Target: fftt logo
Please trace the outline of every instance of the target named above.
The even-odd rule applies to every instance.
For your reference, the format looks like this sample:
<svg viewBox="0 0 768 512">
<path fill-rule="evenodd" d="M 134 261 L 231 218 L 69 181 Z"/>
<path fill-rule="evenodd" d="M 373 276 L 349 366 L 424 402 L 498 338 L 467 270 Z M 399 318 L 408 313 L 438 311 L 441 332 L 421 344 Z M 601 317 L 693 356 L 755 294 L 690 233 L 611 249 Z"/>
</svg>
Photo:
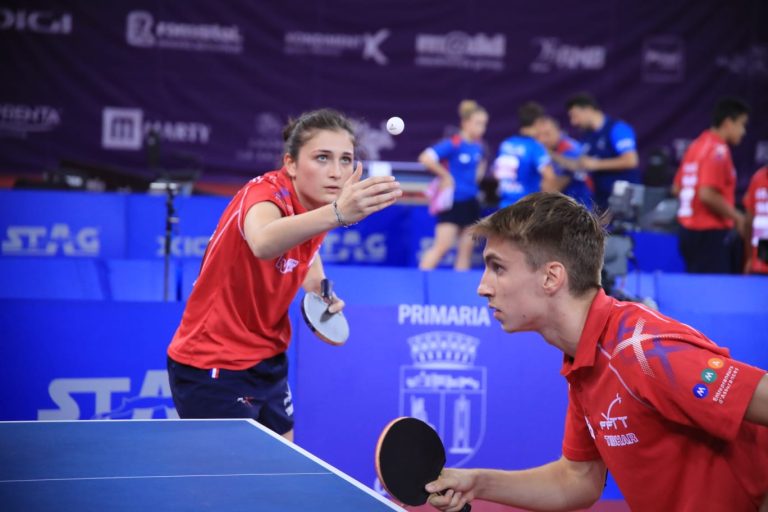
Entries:
<svg viewBox="0 0 768 512">
<path fill-rule="evenodd" d="M 627 428 L 627 416 L 612 416 L 612 410 L 615 404 L 621 404 L 621 398 L 617 392 L 616 398 L 610 404 L 606 413 L 601 413 L 601 415 L 604 419 L 600 421 L 600 428 L 603 430 L 619 429 L 618 428 L 617 422 L 622 422 L 623 427 Z"/>
<path fill-rule="evenodd" d="M 44 226 L 9 226 L 6 231 L 6 236 L 2 243 L 2 254 L 9 255 L 52 256 L 60 252 L 67 256 L 98 256 L 100 252 L 100 241 L 98 227 L 85 227 L 74 232 L 68 224 L 52 224 L 50 229 Z"/>
</svg>

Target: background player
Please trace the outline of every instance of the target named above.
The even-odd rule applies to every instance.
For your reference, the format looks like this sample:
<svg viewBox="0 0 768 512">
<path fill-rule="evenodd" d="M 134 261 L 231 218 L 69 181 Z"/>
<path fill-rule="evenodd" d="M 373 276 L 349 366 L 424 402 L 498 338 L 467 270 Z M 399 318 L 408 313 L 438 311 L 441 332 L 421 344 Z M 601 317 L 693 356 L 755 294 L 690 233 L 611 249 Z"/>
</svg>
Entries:
<svg viewBox="0 0 768 512">
<path fill-rule="evenodd" d="M 536 133 L 535 122 L 544 115 L 543 109 L 537 102 L 526 102 L 518 110 L 519 134 L 505 139 L 501 144 L 494 164 L 493 173 L 498 182 L 499 207 L 504 207 L 512 204 L 526 195 L 541 190 L 543 177 L 553 173 L 549 156 L 544 146 L 535 139 Z"/>
<path fill-rule="evenodd" d="M 454 267 L 457 271 L 471 268 L 471 257 L 474 244 L 471 237 L 466 232 L 465 228 L 479 219 L 481 214 L 480 204 L 477 197 L 479 192 L 478 184 L 485 173 L 486 165 L 485 147 L 482 141 L 488 122 L 488 115 L 485 109 L 473 100 L 463 100 L 458 107 L 461 126 L 460 132 L 451 138 L 444 139 L 423 151 L 419 157 L 419 162 L 440 179 L 439 190 L 453 189 L 453 203 L 450 209 L 437 214 L 434 243 L 422 256 L 419 266 L 421 270 L 430 270 L 436 267 L 445 255 L 458 241 L 457 254 Z"/>
</svg>

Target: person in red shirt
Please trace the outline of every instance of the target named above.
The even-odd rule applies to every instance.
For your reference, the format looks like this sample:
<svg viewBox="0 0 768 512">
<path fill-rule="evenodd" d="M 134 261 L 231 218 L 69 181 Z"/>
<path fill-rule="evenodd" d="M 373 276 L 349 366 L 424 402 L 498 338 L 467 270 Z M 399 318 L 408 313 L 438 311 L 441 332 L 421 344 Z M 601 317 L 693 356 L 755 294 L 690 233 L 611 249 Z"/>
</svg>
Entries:
<svg viewBox="0 0 768 512">
<path fill-rule="evenodd" d="M 732 231 L 734 227 L 739 234 L 745 235 L 745 217 L 735 206 L 736 173 L 728 145 L 738 145 L 745 134 L 749 110 L 748 106 L 740 100 L 733 98 L 724 98 L 718 102 L 713 114 L 712 126 L 691 143 L 685 154 L 674 180 L 673 191 L 679 198 L 677 218 L 680 225 L 679 248 L 688 273 L 732 273 L 734 269 L 732 251 L 737 238 Z"/>
<path fill-rule="evenodd" d="M 458 511 L 472 499 L 481 499 L 531 510 L 572 510 L 590 507 L 602 495 L 607 469 L 612 473 L 632 512 L 720 510 L 756 511 L 768 505 L 768 379 L 766 371 L 730 358 L 729 352 L 690 327 L 637 303 L 620 301 L 603 293 L 600 282 L 605 233 L 599 219 L 576 201 L 562 194 L 539 192 L 478 222 L 473 234 L 485 240 L 484 257 L 486 266 L 478 288 L 505 332 L 534 331 L 565 354 L 561 372 L 570 385 L 561 458 L 544 466 L 516 471 L 481 469 L 445 469 L 437 480 L 426 484 L 430 503 L 441 510 Z"/>
<path fill-rule="evenodd" d="M 746 223 L 747 235 L 745 239 L 749 242 L 749 246 L 745 268 L 747 273 L 768 274 L 768 165 L 758 170 L 753 176 L 743 200 L 746 211 Z"/>
<path fill-rule="evenodd" d="M 173 400 L 181 418 L 252 418 L 292 441 L 293 407 L 287 381 L 287 362 L 285 354 L 291 337 L 288 308 L 301 286 L 307 291 L 319 292 L 324 273 L 318 250 L 328 230 L 341 226 L 347 227 L 394 203 L 403 192 L 392 176 L 372 177 L 361 181 L 362 165 L 354 165 L 355 137 L 349 121 L 338 111 L 323 109 L 306 113 L 285 127 L 285 151 L 282 168 L 253 179 L 238 191 L 223 213 L 205 252 L 199 276 L 189 298 L 179 326 L 168 348 L 168 368 Z M 337 313 L 344 307 L 344 302 L 335 297 L 328 310 Z"/>
</svg>

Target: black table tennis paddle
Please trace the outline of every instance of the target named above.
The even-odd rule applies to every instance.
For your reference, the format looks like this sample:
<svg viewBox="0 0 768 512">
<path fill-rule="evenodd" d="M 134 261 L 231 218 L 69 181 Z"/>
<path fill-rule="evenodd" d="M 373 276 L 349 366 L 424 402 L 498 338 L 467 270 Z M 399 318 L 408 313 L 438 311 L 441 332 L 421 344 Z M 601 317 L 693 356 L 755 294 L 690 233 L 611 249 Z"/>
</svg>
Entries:
<svg viewBox="0 0 768 512">
<path fill-rule="evenodd" d="M 375 459 L 376 469 L 379 479 L 389 494 L 406 505 L 423 505 L 428 499 L 430 494 L 425 490 L 425 485 L 437 479 L 446 463 L 446 456 L 443 444 L 437 432 L 425 422 L 411 417 L 401 417 L 392 421 L 383 429 L 377 445 Z M 471 506 L 466 503 L 461 512 L 471 512 Z"/>
</svg>

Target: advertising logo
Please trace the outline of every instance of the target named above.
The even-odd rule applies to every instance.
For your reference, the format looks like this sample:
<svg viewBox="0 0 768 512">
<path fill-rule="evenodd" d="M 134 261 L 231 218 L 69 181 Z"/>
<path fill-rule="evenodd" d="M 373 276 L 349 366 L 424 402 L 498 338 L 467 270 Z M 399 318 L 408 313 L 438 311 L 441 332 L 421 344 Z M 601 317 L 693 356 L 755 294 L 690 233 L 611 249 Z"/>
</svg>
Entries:
<svg viewBox="0 0 768 512">
<path fill-rule="evenodd" d="M 347 53 L 360 53 L 364 60 L 371 60 L 382 66 L 388 64 L 388 58 L 381 49 L 381 45 L 390 36 L 390 32 L 387 28 L 379 30 L 375 33 L 354 34 L 342 33 L 329 33 L 294 31 L 287 32 L 284 36 L 284 53 L 292 55 L 310 55 L 332 57 L 339 57 Z"/>
<path fill-rule="evenodd" d="M 173 404 L 167 370 L 147 370 L 137 394 L 131 396 L 132 384 L 130 377 L 84 378 L 58 378 L 51 381 L 48 388 L 49 396 L 57 408 L 37 410 L 37 420 L 119 419 L 143 419 L 160 418 L 179 419 Z M 117 402 L 116 395 L 123 395 Z"/>
<path fill-rule="evenodd" d="M 537 37 L 531 43 L 538 48 L 539 52 L 529 67 L 532 73 L 544 74 L 560 70 L 572 71 L 581 70 L 595 71 L 604 69 L 606 62 L 607 48 L 603 45 L 579 46 L 562 43 L 557 37 Z"/>
<path fill-rule="evenodd" d="M 73 17 L 71 13 L 58 13 L 51 11 L 28 11 L 21 9 L 14 10 L 7 8 L 0 8 L 0 31 L 5 30 L 14 30 L 20 32 L 28 32 L 53 35 L 68 35 L 72 33 L 73 27 Z"/>
<path fill-rule="evenodd" d="M 0 104 L 0 136 L 5 135 L 20 138 L 25 138 L 32 133 L 41 133 L 55 130 L 61 123 L 61 114 L 60 110 L 54 107 L 47 105 L 5 104 Z"/>
<path fill-rule="evenodd" d="M 472 35 L 465 32 L 455 31 L 445 34 L 418 34 L 415 41 L 415 48 L 416 54 L 415 65 L 425 67 L 452 68 L 474 70 L 484 70 L 501 71 L 505 68 L 504 60 L 506 56 L 506 35 L 499 33 L 490 36 L 483 33 Z"/>
<path fill-rule="evenodd" d="M 740 52 L 725 55 L 725 54 L 718 55 L 715 60 L 716 66 L 724 69 L 733 74 L 745 76 L 751 76 L 768 77 L 768 45 L 753 45 Z"/>
<path fill-rule="evenodd" d="M 114 150 L 140 150 L 143 146 L 144 140 L 150 132 L 155 133 L 161 140 L 174 143 L 191 144 L 208 144 L 212 130 L 210 125 L 197 122 L 157 120 L 145 120 L 143 110 L 138 108 L 105 107 L 102 112 L 102 139 L 101 144 L 103 148 Z"/>
<path fill-rule="evenodd" d="M 18 256 L 53 256 L 61 254 L 68 256 L 99 256 L 101 245 L 99 234 L 99 228 L 94 226 L 86 226 L 77 228 L 65 223 L 55 223 L 51 227 L 35 225 L 12 225 L 7 227 L 5 237 L 2 241 L 2 254 Z"/>
<path fill-rule="evenodd" d="M 685 48 L 683 40 L 676 36 L 656 36 L 645 39 L 642 54 L 643 78 L 645 82 L 654 83 L 675 83 L 683 80 L 685 71 Z"/>
<path fill-rule="evenodd" d="M 131 46 L 142 48 L 157 48 L 187 51 L 212 52 L 240 54 L 243 50 L 243 38 L 238 25 L 222 25 L 214 23 L 190 23 L 166 20 L 156 21 L 152 13 L 145 11 L 131 11 L 126 17 L 126 42 Z"/>
</svg>

